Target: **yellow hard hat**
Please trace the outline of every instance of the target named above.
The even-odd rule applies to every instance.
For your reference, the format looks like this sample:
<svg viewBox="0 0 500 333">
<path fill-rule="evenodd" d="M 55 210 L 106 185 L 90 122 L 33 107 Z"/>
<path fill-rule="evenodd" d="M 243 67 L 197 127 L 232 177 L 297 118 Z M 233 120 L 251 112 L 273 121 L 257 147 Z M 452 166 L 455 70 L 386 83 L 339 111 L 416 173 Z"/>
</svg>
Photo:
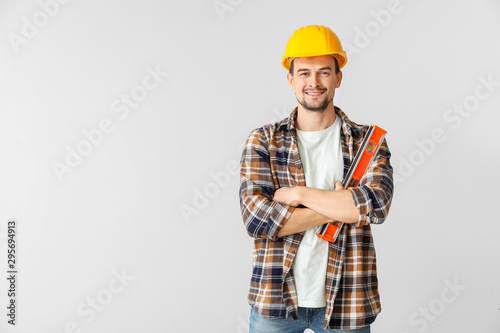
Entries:
<svg viewBox="0 0 500 333">
<path fill-rule="evenodd" d="M 296 57 L 307 57 L 325 55 L 332 55 L 337 59 L 340 69 L 347 63 L 347 54 L 343 49 L 340 41 L 337 35 L 328 27 L 316 25 L 309 25 L 296 30 L 290 38 L 287 43 L 284 56 L 282 58 L 282 64 L 285 69 L 290 70 L 290 62 Z"/>
</svg>

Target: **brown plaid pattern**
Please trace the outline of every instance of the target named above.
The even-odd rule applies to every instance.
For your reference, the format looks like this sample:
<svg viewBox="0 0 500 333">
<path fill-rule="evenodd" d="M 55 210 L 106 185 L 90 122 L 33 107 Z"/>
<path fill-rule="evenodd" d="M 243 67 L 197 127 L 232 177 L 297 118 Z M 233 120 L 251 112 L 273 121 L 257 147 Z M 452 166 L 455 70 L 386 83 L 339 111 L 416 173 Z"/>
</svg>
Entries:
<svg viewBox="0 0 500 333">
<path fill-rule="evenodd" d="M 278 238 L 278 232 L 296 208 L 271 201 L 274 191 L 280 187 L 293 186 L 306 186 L 305 179 L 297 146 L 295 123 L 297 108 L 287 117 L 279 122 L 261 127 L 252 131 L 247 140 L 241 157 L 240 174 L 240 199 L 242 218 L 249 235 L 254 238 L 253 263 L 253 270 L 248 298 L 249 304 L 261 315 L 268 318 L 290 318 L 297 319 L 297 302 L 292 265 L 295 254 L 302 238 L 304 232 Z M 360 212 L 359 221 L 355 224 L 345 224 L 335 243 L 330 243 L 326 287 L 327 309 L 325 315 L 324 329 L 350 329 L 359 328 L 371 324 L 381 310 L 376 267 L 376 257 L 370 225 L 383 223 L 387 216 L 392 201 L 393 185 L 393 170 L 389 160 L 391 155 L 385 139 L 376 157 L 356 188 L 351 188 L 354 201 Z M 342 110 L 334 108 L 341 121 L 341 139 L 345 175 L 368 128 L 350 121 Z"/>
</svg>

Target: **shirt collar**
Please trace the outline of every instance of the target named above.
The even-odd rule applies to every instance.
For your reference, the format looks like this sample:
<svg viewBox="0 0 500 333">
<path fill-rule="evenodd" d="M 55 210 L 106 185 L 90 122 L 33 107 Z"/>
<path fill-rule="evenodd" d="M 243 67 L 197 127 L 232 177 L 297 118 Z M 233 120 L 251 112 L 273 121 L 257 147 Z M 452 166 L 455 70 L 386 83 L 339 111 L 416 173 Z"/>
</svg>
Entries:
<svg viewBox="0 0 500 333">
<path fill-rule="evenodd" d="M 350 137 L 353 133 L 354 130 L 356 136 L 361 134 L 361 130 L 360 126 L 350 121 L 346 114 L 339 108 L 335 106 L 336 115 L 340 117 L 342 130 L 347 137 Z M 291 112 L 289 116 L 281 121 L 279 125 L 279 130 L 283 127 L 286 128 L 290 132 L 295 132 L 296 127 L 295 125 L 296 119 L 298 112 L 298 107 L 294 107 L 296 108 Z"/>
</svg>

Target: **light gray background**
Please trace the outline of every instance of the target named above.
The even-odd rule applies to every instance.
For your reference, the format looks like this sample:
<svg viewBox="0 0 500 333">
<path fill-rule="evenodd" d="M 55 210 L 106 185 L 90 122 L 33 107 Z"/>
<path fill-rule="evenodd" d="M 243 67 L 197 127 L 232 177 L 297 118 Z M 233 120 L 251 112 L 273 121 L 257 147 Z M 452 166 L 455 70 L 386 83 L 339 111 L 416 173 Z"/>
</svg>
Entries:
<svg viewBox="0 0 500 333">
<path fill-rule="evenodd" d="M 339 36 L 350 54 L 341 88 L 337 90 L 335 101 L 355 122 L 376 124 L 386 129 L 397 181 L 391 213 L 385 224 L 373 228 L 378 257 L 378 267 L 383 310 L 373 326 L 373 332 L 500 332 L 498 173 L 500 164 L 497 131 L 500 96 L 500 3 L 495 0 L 457 1 L 287 1 L 116 1 L 5 1 L 0 2 L 0 171 L 1 179 L 0 276 L 1 332 L 247 332 L 249 308 L 246 302 L 250 276 L 252 240 L 247 235 L 240 216 L 238 194 L 239 178 L 234 166 L 239 162 L 242 144 L 252 129 L 286 117 L 297 104 L 280 63 L 286 42 L 296 28 L 310 24 L 329 25 Z M 6 228 L 8 218 L 18 219 L 19 264 L 18 326 L 7 325 Z M 113 126 L 70 173 L 65 173 L 60 181 L 53 169 L 54 162 L 64 163 L 69 150 L 85 144 L 84 131 L 95 129 L 104 118 Z M 149 69 L 168 73 L 122 120 L 112 107 L 125 94 L 146 92 L 141 86 Z M 35 20 L 40 27 L 18 46 L 10 40 Z M 460 115 L 452 112 L 454 105 L 471 110 Z M 44 13 L 42 3 L 52 4 L 50 17 Z M 429 143 L 435 131 L 440 133 L 441 142 Z M 128 276 L 124 283 L 116 279 L 116 273 Z M 96 311 L 91 308 L 92 299 L 97 299 Z"/>
</svg>

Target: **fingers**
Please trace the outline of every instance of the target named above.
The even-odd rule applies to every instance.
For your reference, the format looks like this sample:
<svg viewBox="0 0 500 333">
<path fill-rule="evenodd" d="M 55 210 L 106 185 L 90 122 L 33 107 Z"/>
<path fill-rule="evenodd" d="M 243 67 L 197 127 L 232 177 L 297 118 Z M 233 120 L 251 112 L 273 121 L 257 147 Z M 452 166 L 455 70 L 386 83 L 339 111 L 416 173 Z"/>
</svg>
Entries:
<svg viewBox="0 0 500 333">
<path fill-rule="evenodd" d="M 344 189 L 341 182 L 339 181 L 338 180 L 335 184 L 335 188 L 336 192 L 338 190 L 342 190 Z"/>
</svg>

